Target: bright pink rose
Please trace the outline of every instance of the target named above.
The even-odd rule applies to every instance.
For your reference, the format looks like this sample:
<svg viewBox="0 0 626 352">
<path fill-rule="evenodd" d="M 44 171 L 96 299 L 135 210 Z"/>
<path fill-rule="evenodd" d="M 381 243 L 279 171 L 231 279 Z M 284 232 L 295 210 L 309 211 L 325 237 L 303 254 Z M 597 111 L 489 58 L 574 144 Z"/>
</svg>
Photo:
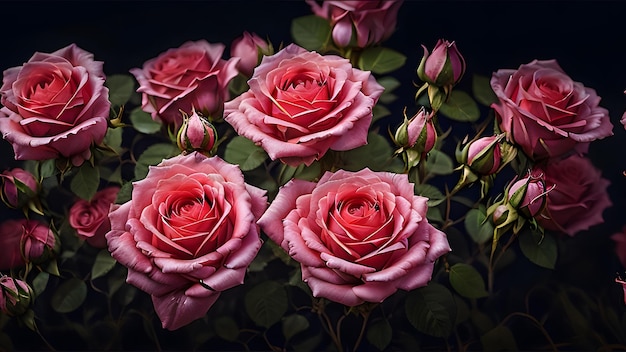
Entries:
<svg viewBox="0 0 626 352">
<path fill-rule="evenodd" d="M 601 177 L 601 171 L 595 168 L 589 159 L 578 155 L 572 155 L 567 158 L 550 162 L 545 166 L 538 166 L 533 169 L 533 175 L 544 174 L 545 185 L 547 189 L 553 188 L 547 194 L 547 200 L 546 207 L 542 213 L 536 217 L 538 223 L 546 229 L 561 232 L 572 236 L 597 224 L 604 223 L 602 214 L 605 209 L 612 205 L 606 189 L 611 182 Z"/>
<path fill-rule="evenodd" d="M 249 81 L 250 89 L 238 97 L 225 104 L 225 118 L 239 134 L 251 140 L 264 149 L 272 159 L 281 159 L 284 163 L 294 166 L 304 163 L 309 166 L 314 160 L 321 158 L 329 149 L 342 151 L 352 149 L 366 144 L 368 131 L 372 118 L 372 109 L 384 89 L 376 81 L 370 73 L 353 68 L 349 60 L 333 55 L 323 56 L 314 52 L 309 52 L 295 44 L 291 44 L 273 56 L 265 56 Z"/>
<path fill-rule="evenodd" d="M 102 62 L 93 60 L 93 55 L 72 44 L 50 54 L 36 52 L 24 66 L 11 68 L 4 71 L 3 84 L 0 88 L 0 100 L 4 107 L 0 111 L 0 129 L 4 138 L 12 143 L 16 160 L 43 160 L 56 158 L 60 156 L 71 158 L 73 165 L 79 165 L 91 156 L 90 147 L 101 142 L 106 134 L 110 105 L 108 98 L 108 89 L 104 85 L 105 79 Z"/>
<path fill-rule="evenodd" d="M 427 198 L 414 195 L 414 185 L 408 181 L 407 175 L 373 171 L 365 169 L 355 173 L 342 170 L 325 173 L 317 183 L 294 179 L 281 188 L 277 196 L 258 223 L 266 234 L 302 265 L 302 279 L 311 287 L 314 297 L 323 297 L 348 306 L 354 306 L 366 302 L 381 302 L 399 289 L 410 290 L 426 285 L 430 281 L 436 259 L 450 250 L 446 235 L 429 224 L 426 218 Z"/>
<path fill-rule="evenodd" d="M 600 98 L 593 89 L 584 87 L 581 83 L 573 81 L 561 68 L 555 60 L 541 61 L 535 60 L 528 64 L 521 65 L 518 70 L 502 69 L 494 73 L 491 79 L 491 86 L 500 101 L 491 105 L 496 111 L 501 130 L 507 133 L 508 140 L 520 146 L 526 155 L 535 160 L 560 156 L 573 150 L 586 154 L 590 142 L 612 135 L 612 126 L 607 110 L 599 106 Z"/>
<path fill-rule="evenodd" d="M 626 226 L 624 226 L 621 232 L 615 233 L 611 237 L 615 244 L 615 252 L 618 257 L 620 262 L 625 269 L 626 267 Z"/>
<path fill-rule="evenodd" d="M 119 262 L 128 267 L 127 281 L 150 294 L 156 311 L 166 329 L 175 330 L 205 315 L 222 291 L 242 283 L 248 266 L 262 246 L 256 221 L 264 211 L 267 205 L 264 191 L 246 184 L 239 168 L 216 157 L 210 158 L 196 152 L 164 160 L 155 167 L 151 167 L 145 179 L 135 182 L 131 200 L 121 205 L 112 205 L 110 214 L 111 230 L 106 236 L 111 254 Z"/>
<path fill-rule="evenodd" d="M 136 92 L 142 93 L 142 109 L 146 112 L 151 114 L 154 120 L 180 127 L 183 118 L 179 110 L 183 110 L 186 114 L 191 114 L 193 107 L 204 115 L 216 119 L 222 119 L 223 102 L 229 99 L 228 85 L 231 79 L 238 74 L 236 67 L 239 58 L 221 59 L 225 48 L 222 43 L 212 44 L 204 40 L 186 42 L 181 47 L 170 49 L 156 57 L 145 62 L 142 69 L 136 68 L 130 70 L 140 85 Z"/>
<path fill-rule="evenodd" d="M 111 186 L 97 192 L 90 202 L 81 199 L 74 203 L 70 209 L 68 218 L 70 226 L 76 230 L 79 237 L 83 238 L 90 245 L 97 248 L 105 248 L 107 245 L 105 235 L 110 229 L 110 222 L 108 216 L 110 207 L 115 201 L 120 188 L 119 186 Z"/>
<path fill-rule="evenodd" d="M 56 240 L 54 234 L 47 224 L 37 220 L 20 219 L 16 220 L 10 219 L 5 221 L 0 224 L 0 270 L 8 270 L 14 268 L 23 266 L 26 262 L 33 262 L 38 263 L 47 260 L 54 248 Z"/>
<path fill-rule="evenodd" d="M 39 185 L 36 179 L 31 173 L 20 168 L 12 168 L 14 169 L 4 171 L 0 174 L 0 178 L 2 181 L 2 199 L 9 207 L 18 208 L 26 204 L 30 198 L 34 197 L 38 191 Z"/>
<path fill-rule="evenodd" d="M 270 54 L 270 46 L 267 41 L 266 41 L 254 33 L 244 32 L 242 36 L 235 39 L 232 43 L 230 51 L 231 57 L 237 57 L 240 58 L 236 68 L 245 76 L 250 77 L 258 64 L 261 56 Z"/>
<path fill-rule="evenodd" d="M 332 28 L 332 34 L 333 40 L 339 47 L 347 47 L 353 39 L 356 42 L 356 46 L 362 48 L 371 45 L 378 44 L 389 38 L 396 29 L 397 15 L 400 7 L 403 1 L 399 0 L 394 1 L 390 0 L 371 1 L 367 0 L 347 1 L 348 0 L 335 1 L 325 0 L 321 5 L 315 0 L 307 0 L 306 2 L 310 5 L 312 10 L 316 15 L 329 20 Z M 357 35 L 353 38 L 353 33 Z"/>
</svg>

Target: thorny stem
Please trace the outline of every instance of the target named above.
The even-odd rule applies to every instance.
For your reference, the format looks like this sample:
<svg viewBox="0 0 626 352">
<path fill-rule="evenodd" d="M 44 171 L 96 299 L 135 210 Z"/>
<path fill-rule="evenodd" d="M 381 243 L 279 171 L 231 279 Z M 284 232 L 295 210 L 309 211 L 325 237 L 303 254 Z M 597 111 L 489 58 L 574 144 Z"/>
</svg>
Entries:
<svg viewBox="0 0 626 352">
<path fill-rule="evenodd" d="M 494 276 L 494 272 L 495 266 L 500 259 L 501 259 L 505 252 L 512 244 L 517 237 L 517 234 L 513 233 L 505 245 L 503 246 L 495 259 L 494 258 L 494 254 L 496 251 L 497 246 L 492 248 L 489 260 L 488 273 L 488 289 L 489 295 L 493 295 Z"/>
<path fill-rule="evenodd" d="M 362 314 L 363 318 L 363 321 L 359 335 L 356 341 L 354 346 L 353 351 L 356 352 L 363 338 L 367 323 L 369 319 L 372 310 L 368 309 L 367 311 Z"/>
</svg>

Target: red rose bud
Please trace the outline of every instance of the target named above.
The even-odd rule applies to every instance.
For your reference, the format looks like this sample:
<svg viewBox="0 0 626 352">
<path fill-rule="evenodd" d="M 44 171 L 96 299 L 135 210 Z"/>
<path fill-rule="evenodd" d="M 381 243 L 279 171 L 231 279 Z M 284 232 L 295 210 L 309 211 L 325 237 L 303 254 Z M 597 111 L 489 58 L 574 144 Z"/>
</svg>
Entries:
<svg viewBox="0 0 626 352">
<path fill-rule="evenodd" d="M 190 117 L 183 113 L 184 120 L 183 124 L 179 130 L 177 137 L 177 144 L 181 151 L 185 151 L 190 152 L 194 151 L 205 152 L 210 152 L 216 143 L 217 137 L 217 131 L 207 118 L 198 113 L 194 109 Z"/>
<path fill-rule="evenodd" d="M 425 46 L 422 46 L 424 50 L 424 54 L 417 71 L 419 78 L 423 81 L 439 87 L 451 87 L 457 84 L 460 80 L 465 72 L 466 66 L 465 60 L 456 47 L 455 42 L 450 42 L 441 38 L 437 43 L 431 54 L 430 54 Z"/>
<path fill-rule="evenodd" d="M 516 209 L 528 218 L 532 218 L 540 214 L 546 206 L 547 195 L 550 190 L 546 188 L 546 184 L 542 175 L 538 176 L 529 175 L 526 178 L 519 180 L 512 184 L 508 192 L 509 196 L 509 203 Z"/>
<path fill-rule="evenodd" d="M 31 305 L 32 299 L 34 294 L 33 291 L 26 282 L 5 275 L 0 277 L 0 312 L 7 314 L 9 316 L 17 316 L 26 312 Z"/>
<path fill-rule="evenodd" d="M 503 135 L 496 136 L 483 137 L 471 142 L 464 146 L 461 152 L 456 154 L 458 161 L 466 165 L 474 172 L 481 175 L 490 175 L 496 173 L 500 168 L 502 160 L 502 155 L 499 143 L 503 137 Z"/>
<path fill-rule="evenodd" d="M 2 191 L 1 195 L 4 203 L 11 208 L 20 208 L 27 204 L 29 200 L 35 197 L 38 191 L 39 185 L 34 176 L 30 173 L 20 168 L 15 168 L 13 169 L 4 171 L 0 176 L 2 179 Z"/>
</svg>

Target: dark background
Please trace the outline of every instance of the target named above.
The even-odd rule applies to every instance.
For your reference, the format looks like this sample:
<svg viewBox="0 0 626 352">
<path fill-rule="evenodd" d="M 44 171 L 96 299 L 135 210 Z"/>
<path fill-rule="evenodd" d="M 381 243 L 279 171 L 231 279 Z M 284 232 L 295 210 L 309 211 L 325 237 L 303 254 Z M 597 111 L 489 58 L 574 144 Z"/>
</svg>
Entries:
<svg viewBox="0 0 626 352">
<path fill-rule="evenodd" d="M 626 133 L 619 121 L 626 108 L 626 29 L 624 17 L 626 7 L 621 2 L 589 1 L 406 1 L 400 9 L 397 32 L 384 44 L 407 55 L 407 65 L 392 74 L 403 83 L 397 94 L 399 99 L 388 107 L 399 121 L 403 106 L 413 104 L 415 72 L 423 53 L 421 43 L 431 49 L 439 38 L 454 40 L 467 61 L 468 72 L 490 76 L 493 71 L 502 68 L 516 68 L 535 59 L 555 59 L 573 79 L 595 89 L 602 98 L 601 105 L 609 110 L 614 129 L 614 136 L 591 144 L 590 157 L 594 163 L 612 183 L 609 189 L 614 206 L 604 212 L 605 223 L 570 239 L 564 239 L 565 245 L 559 254 L 560 266 L 566 281 L 580 280 L 581 286 L 611 285 L 616 271 L 623 271 L 614 253 L 610 235 L 620 230 L 626 222 L 623 209 L 626 197 L 626 178 L 622 173 L 626 168 Z M 2 37 L 0 53 L 0 70 L 19 65 L 28 60 L 35 51 L 52 52 L 73 42 L 94 54 L 96 60 L 103 61 L 106 75 L 125 73 L 172 47 L 178 47 L 186 41 L 204 39 L 210 42 L 221 42 L 227 45 L 246 30 L 269 38 L 276 48 L 281 43 L 290 44 L 290 26 L 292 18 L 311 14 L 309 6 L 303 1 L 144 1 L 0 2 Z M 0 140 L 0 163 L 3 169 L 14 163 L 10 146 Z M 468 74 L 461 87 L 469 87 L 472 78 Z"/>
</svg>

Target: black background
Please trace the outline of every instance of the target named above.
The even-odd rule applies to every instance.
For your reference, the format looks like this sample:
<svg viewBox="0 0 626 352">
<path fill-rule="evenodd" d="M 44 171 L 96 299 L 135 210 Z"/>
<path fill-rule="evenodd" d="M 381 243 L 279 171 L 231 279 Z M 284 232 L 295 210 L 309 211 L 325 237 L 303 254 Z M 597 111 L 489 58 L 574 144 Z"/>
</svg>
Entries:
<svg viewBox="0 0 626 352">
<path fill-rule="evenodd" d="M 612 285 L 615 272 L 623 270 L 613 252 L 613 245 L 609 237 L 625 224 L 626 177 L 621 173 L 626 169 L 626 133 L 619 121 L 626 108 L 626 29 L 624 17 L 626 7 L 621 2 L 587 1 L 406 1 L 400 9 L 397 32 L 384 44 L 407 55 L 407 65 L 393 74 L 402 82 L 396 102 L 389 107 L 398 120 L 404 106 L 413 104 L 415 70 L 423 53 L 421 44 L 431 49 L 439 38 L 454 40 L 467 61 L 468 72 L 488 76 L 499 68 L 516 68 L 535 59 L 556 59 L 564 70 L 576 81 L 595 89 L 602 98 L 601 105 L 609 110 L 614 129 L 614 136 L 591 144 L 590 155 L 594 163 L 612 183 L 609 189 L 614 206 L 604 212 L 605 223 L 566 241 L 568 253 L 559 253 L 561 265 L 576 265 L 568 268 L 559 268 L 572 281 L 581 280 L 581 286 Z M 1 21 L 0 70 L 20 65 L 28 60 L 35 51 L 51 52 L 72 43 L 94 54 L 96 60 L 103 61 L 106 75 L 125 73 L 170 48 L 179 46 L 186 41 L 204 39 L 212 43 L 221 42 L 227 45 L 245 31 L 254 32 L 271 40 L 276 48 L 281 42 L 289 44 L 291 18 L 312 14 L 305 1 L 123 1 L 43 2 L 22 1 L 17 2 L 0 2 L 3 16 Z M 10 146 L 0 141 L 0 162 L 3 169 L 14 163 Z M 471 76 L 467 76 L 461 87 L 469 87 Z"/>
</svg>

